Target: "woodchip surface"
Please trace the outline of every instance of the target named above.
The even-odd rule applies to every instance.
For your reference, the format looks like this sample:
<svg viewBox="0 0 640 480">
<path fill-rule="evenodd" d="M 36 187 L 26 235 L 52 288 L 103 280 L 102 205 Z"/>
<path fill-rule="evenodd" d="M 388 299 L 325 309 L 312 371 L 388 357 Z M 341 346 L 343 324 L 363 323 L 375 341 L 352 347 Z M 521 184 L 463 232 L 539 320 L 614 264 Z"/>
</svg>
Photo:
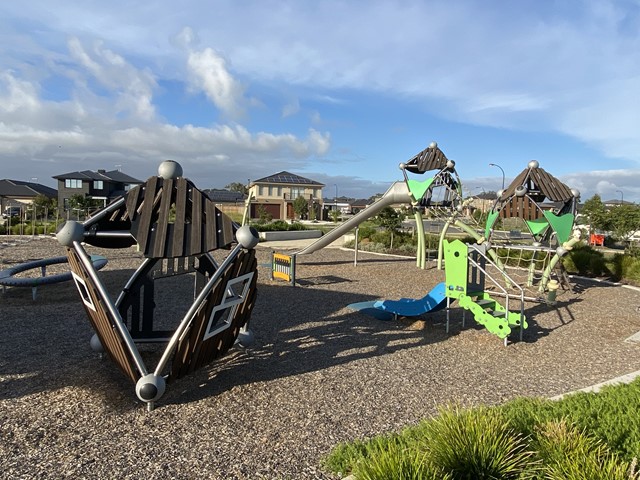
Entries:
<svg viewBox="0 0 640 480">
<path fill-rule="evenodd" d="M 418 270 L 412 260 L 361 253 L 358 266 L 353 266 L 353 253 L 331 247 L 298 259 L 298 277 L 304 284 L 295 288 L 269 278 L 270 249 L 259 246 L 259 294 L 250 324 L 257 340 L 252 350 L 234 350 L 220 361 L 168 386 L 156 409 L 149 413 L 137 399 L 133 387 L 109 360 L 99 358 L 88 346 L 92 331 L 72 282 L 41 286 L 34 302 L 29 288 L 8 288 L 0 297 L 0 476 L 7 478 L 178 478 L 245 479 L 336 478 L 321 468 L 321 460 L 338 443 L 400 429 L 436 412 L 438 406 L 451 402 L 495 404 L 520 396 L 552 396 L 591 385 L 640 369 L 639 345 L 624 340 L 640 330 L 640 292 L 593 282 L 577 282 L 575 292 L 564 292 L 556 306 L 528 303 L 526 313 L 530 324 L 522 342 L 516 340 L 507 346 L 473 322 L 470 315 L 462 329 L 460 308 L 453 308 L 450 334 L 444 332 L 445 311 L 410 319 L 383 322 L 347 308 L 348 304 L 370 300 L 421 297 L 445 277 L 441 270 Z M 142 259 L 136 249 L 108 250 L 89 248 L 90 252 L 106 256 L 110 261 L 100 274 L 114 297 Z M 38 238 L 22 243 L 1 245 L 0 269 L 31 260 L 63 255 L 63 249 L 52 238 Z M 157 299 L 171 315 L 163 321 L 179 321 L 181 304 L 189 295 L 172 286 Z M 153 352 L 144 352 L 145 359 L 153 360 Z"/>
</svg>

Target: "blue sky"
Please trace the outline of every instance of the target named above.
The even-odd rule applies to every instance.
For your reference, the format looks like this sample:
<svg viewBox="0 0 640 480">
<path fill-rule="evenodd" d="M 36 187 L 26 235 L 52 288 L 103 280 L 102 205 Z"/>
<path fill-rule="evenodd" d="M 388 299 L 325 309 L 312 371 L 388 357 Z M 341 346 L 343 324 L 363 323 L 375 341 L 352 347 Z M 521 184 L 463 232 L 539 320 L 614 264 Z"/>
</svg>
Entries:
<svg viewBox="0 0 640 480">
<path fill-rule="evenodd" d="M 325 195 L 364 197 L 383 191 L 402 177 L 397 165 L 435 141 L 456 165 L 467 194 L 500 189 L 503 174 L 491 162 L 503 167 L 508 183 L 535 158 L 546 171 L 581 191 L 583 200 L 597 193 L 605 199 L 640 200 L 640 0 L 410 1 L 203 0 L 130 2 L 25 0 L 0 5 L 0 176 L 56 186 L 51 176 L 72 171 L 118 168 L 142 180 L 156 174 L 160 161 L 170 158 L 182 163 L 184 174 L 200 188 L 220 188 L 231 182 L 243 182 L 286 170 L 327 184 Z"/>
</svg>

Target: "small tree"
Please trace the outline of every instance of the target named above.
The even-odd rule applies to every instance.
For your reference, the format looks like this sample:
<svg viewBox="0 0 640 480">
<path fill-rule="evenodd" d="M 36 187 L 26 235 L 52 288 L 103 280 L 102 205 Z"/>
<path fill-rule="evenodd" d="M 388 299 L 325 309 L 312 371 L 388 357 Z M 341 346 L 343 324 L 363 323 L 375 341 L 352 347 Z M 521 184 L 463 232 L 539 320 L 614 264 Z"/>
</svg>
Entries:
<svg viewBox="0 0 640 480">
<path fill-rule="evenodd" d="M 259 218 L 258 223 L 261 224 L 265 224 L 269 222 L 273 219 L 273 216 L 267 212 L 266 208 L 262 205 L 260 203 L 257 208 L 257 213 Z"/>
<path fill-rule="evenodd" d="M 636 230 L 640 230 L 640 206 L 625 204 L 611 209 L 608 213 L 610 229 L 615 237 L 620 240 L 627 240 Z"/>
<path fill-rule="evenodd" d="M 248 192 L 247 186 L 242 183 L 238 182 L 233 182 L 223 187 L 226 189 L 233 192 L 239 192 L 246 195 Z"/>
<path fill-rule="evenodd" d="M 398 212 L 390 207 L 386 207 L 380 211 L 380 212 L 374 219 L 375 223 L 383 228 L 390 233 L 391 240 L 390 241 L 390 249 L 393 249 L 394 232 L 395 234 L 401 226 L 404 219 L 404 215 Z"/>
<path fill-rule="evenodd" d="M 69 198 L 68 203 L 68 209 L 72 211 L 74 210 L 85 211 L 89 211 L 87 210 L 93 206 L 93 200 L 89 197 L 84 196 L 86 195 L 80 194 L 74 194 Z"/>
<path fill-rule="evenodd" d="M 302 196 L 298 196 L 294 201 L 292 206 L 295 213 L 297 217 L 301 219 L 305 217 L 308 213 L 309 209 L 309 205 L 306 199 Z"/>
<path fill-rule="evenodd" d="M 597 229 L 605 231 L 611 229 L 610 217 L 599 195 L 595 194 L 590 199 L 586 200 L 581 211 L 588 219 L 590 227 L 590 233 Z"/>
</svg>

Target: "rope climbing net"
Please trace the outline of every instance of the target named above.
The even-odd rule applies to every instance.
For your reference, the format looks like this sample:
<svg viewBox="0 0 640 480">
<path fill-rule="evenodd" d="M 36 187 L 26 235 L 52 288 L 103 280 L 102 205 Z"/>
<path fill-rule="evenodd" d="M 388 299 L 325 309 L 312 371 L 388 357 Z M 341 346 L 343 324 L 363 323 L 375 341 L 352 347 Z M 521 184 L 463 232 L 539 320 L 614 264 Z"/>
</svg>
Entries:
<svg viewBox="0 0 640 480">
<path fill-rule="evenodd" d="M 561 262 L 557 257 L 555 249 L 543 246 L 529 245 L 503 244 L 492 246 L 496 256 L 495 263 L 497 268 L 501 268 L 522 288 L 527 292 L 527 296 L 531 298 L 538 298 L 547 288 L 549 283 L 552 279 L 565 290 L 569 288 L 569 280 Z"/>
</svg>

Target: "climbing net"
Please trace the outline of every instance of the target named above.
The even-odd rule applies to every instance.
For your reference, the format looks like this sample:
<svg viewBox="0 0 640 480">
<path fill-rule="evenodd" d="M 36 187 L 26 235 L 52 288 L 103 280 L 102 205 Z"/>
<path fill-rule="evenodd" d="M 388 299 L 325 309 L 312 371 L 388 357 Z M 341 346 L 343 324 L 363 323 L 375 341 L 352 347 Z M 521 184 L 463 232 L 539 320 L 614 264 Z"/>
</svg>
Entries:
<svg viewBox="0 0 640 480">
<path fill-rule="evenodd" d="M 495 255 L 493 268 L 501 269 L 522 288 L 530 298 L 538 298 L 546 289 L 550 280 L 555 280 L 563 290 L 567 290 L 570 286 L 568 277 L 554 248 L 537 245 L 501 244 L 503 245 L 492 245 Z M 500 277 L 500 272 L 492 272 L 496 279 Z"/>
</svg>

